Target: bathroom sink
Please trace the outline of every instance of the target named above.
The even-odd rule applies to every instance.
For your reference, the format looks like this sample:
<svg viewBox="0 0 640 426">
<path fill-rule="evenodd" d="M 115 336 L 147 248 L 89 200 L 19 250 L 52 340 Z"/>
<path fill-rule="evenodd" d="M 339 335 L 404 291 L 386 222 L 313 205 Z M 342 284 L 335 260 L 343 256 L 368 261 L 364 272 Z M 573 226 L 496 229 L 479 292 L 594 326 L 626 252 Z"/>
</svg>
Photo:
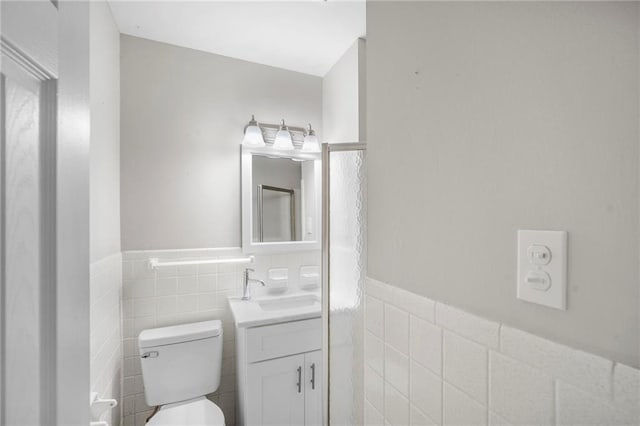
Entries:
<svg viewBox="0 0 640 426">
<path fill-rule="evenodd" d="M 233 296 L 228 297 L 229 304 L 236 327 L 252 327 L 261 325 L 274 324 L 305 319 L 316 318 L 321 317 L 321 305 L 319 292 L 315 293 L 301 292 L 303 293 L 292 294 L 277 296 L 270 296 L 247 300 L 243 300 L 239 297 Z"/>
<path fill-rule="evenodd" d="M 257 301 L 258 304 L 263 311 L 274 311 L 294 309 L 306 307 L 310 307 L 314 305 L 319 305 L 318 297 L 314 295 L 305 295 L 301 296 L 297 296 L 275 299 L 268 299 Z"/>
</svg>

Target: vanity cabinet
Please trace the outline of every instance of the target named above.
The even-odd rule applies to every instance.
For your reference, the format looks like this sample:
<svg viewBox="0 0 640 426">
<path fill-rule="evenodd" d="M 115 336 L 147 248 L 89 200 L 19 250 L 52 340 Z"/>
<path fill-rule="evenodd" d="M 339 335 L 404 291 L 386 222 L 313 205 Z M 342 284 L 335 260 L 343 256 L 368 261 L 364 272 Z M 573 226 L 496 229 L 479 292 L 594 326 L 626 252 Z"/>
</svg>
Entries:
<svg viewBox="0 0 640 426">
<path fill-rule="evenodd" d="M 236 338 L 238 367 L 238 406 L 237 419 L 239 425 L 252 426 L 274 425 L 283 426 L 320 426 L 322 422 L 322 378 L 321 323 L 320 317 L 306 320 L 248 328 L 238 328 Z"/>
<path fill-rule="evenodd" d="M 247 380 L 247 398 L 248 404 L 247 425 L 308 425 L 317 426 L 321 425 L 322 404 L 320 382 L 320 372 L 321 351 L 314 351 L 309 353 L 249 364 Z"/>
</svg>

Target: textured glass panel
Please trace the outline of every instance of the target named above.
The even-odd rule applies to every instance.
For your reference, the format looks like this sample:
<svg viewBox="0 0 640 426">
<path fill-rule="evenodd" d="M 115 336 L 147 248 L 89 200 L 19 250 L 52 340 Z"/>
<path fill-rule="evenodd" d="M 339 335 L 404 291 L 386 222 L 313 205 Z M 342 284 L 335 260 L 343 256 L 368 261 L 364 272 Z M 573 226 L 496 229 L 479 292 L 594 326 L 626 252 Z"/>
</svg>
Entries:
<svg viewBox="0 0 640 426">
<path fill-rule="evenodd" d="M 363 293 L 365 274 L 366 201 L 365 196 L 365 151 L 360 151 L 331 152 L 330 163 L 330 291 L 329 295 L 330 323 L 329 357 L 330 361 L 330 421 L 331 425 L 362 425 L 363 399 Z"/>
</svg>

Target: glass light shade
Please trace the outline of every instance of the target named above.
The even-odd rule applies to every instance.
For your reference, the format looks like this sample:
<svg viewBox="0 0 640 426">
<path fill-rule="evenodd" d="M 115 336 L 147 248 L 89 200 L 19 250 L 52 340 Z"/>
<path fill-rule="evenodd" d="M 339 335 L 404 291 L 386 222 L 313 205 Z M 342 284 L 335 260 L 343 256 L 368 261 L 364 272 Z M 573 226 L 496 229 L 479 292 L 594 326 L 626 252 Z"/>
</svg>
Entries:
<svg viewBox="0 0 640 426">
<path fill-rule="evenodd" d="M 243 146 L 252 147 L 264 147 L 265 145 L 261 129 L 256 125 L 249 125 L 246 129 L 242 143 Z"/>
<path fill-rule="evenodd" d="M 288 130 L 281 129 L 277 133 L 274 141 L 273 148 L 281 150 L 293 150 L 294 148 L 291 135 Z"/>
<path fill-rule="evenodd" d="M 304 140 L 302 150 L 304 152 L 319 152 L 321 151 L 319 142 L 317 136 L 314 134 L 309 134 L 304 137 Z"/>
</svg>

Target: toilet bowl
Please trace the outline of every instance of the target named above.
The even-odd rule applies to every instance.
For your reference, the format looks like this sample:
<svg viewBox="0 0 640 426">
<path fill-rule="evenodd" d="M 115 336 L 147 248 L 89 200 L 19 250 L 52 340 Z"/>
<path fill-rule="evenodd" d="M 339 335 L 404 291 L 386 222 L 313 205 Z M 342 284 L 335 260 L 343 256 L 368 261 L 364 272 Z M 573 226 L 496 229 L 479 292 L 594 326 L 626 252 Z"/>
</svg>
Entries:
<svg viewBox="0 0 640 426">
<path fill-rule="evenodd" d="M 222 349 L 222 321 L 215 320 L 188 324 L 144 330 L 139 334 L 138 341 L 146 403 L 150 406 L 159 406 L 159 409 L 146 424 L 151 426 L 225 426 L 224 415 L 219 407 L 204 396 L 218 390 L 220 384 Z"/>
<path fill-rule="evenodd" d="M 204 397 L 200 397 L 195 399 L 187 401 L 163 405 L 159 410 L 146 424 L 149 426 L 207 425 L 225 426 L 223 411 L 218 406 Z"/>
</svg>

